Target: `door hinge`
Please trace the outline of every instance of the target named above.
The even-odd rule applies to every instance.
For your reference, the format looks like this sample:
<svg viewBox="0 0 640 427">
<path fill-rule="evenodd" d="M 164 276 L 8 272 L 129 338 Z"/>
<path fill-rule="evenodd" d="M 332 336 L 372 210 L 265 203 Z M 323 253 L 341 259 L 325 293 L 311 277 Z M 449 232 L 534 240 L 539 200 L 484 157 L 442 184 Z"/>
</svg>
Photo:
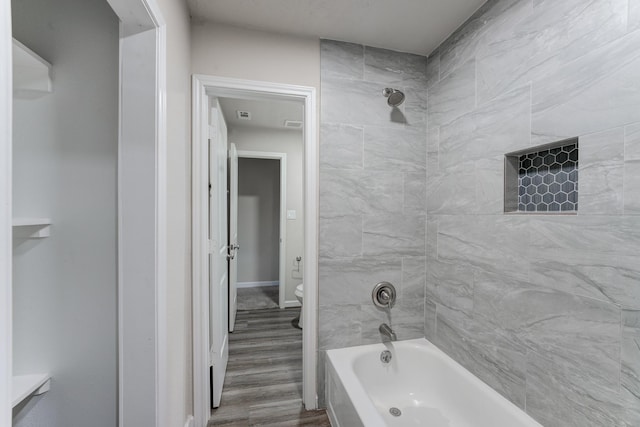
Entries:
<svg viewBox="0 0 640 427">
<path fill-rule="evenodd" d="M 216 129 L 215 126 L 210 125 L 209 128 L 209 138 L 212 139 L 214 138 L 216 133 Z"/>
<path fill-rule="evenodd" d="M 212 240 L 208 240 L 208 250 L 211 255 L 214 251 L 214 241 Z"/>
</svg>

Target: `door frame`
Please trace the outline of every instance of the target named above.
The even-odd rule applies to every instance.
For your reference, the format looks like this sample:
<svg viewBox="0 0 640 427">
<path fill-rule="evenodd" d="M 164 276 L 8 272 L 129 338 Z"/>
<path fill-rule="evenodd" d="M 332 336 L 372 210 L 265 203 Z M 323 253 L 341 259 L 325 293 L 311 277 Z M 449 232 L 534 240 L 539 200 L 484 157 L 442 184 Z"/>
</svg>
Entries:
<svg viewBox="0 0 640 427">
<path fill-rule="evenodd" d="M 167 215 L 166 186 L 167 176 L 166 159 L 167 131 L 166 84 L 166 59 L 167 53 L 166 24 L 156 0 L 106 0 L 120 19 L 120 44 L 118 170 L 118 407 L 119 425 L 124 426 L 145 424 L 160 427 L 167 427 L 170 408 L 168 384 L 168 333 L 166 277 Z"/>
<path fill-rule="evenodd" d="M 192 79 L 192 227 L 193 272 L 193 392 L 195 427 L 204 427 L 210 417 L 208 376 L 206 370 L 208 314 L 207 302 L 200 294 L 202 280 L 207 280 L 203 275 L 206 247 L 204 229 L 204 202 L 207 196 L 203 176 L 206 170 L 202 154 L 203 143 L 207 138 L 207 117 L 206 110 L 208 95 L 250 99 L 285 99 L 303 101 L 305 109 L 304 147 L 305 189 L 304 259 L 307 260 L 303 274 L 305 327 L 303 331 L 303 402 L 307 409 L 317 409 L 317 381 L 316 374 L 317 352 L 318 255 L 318 175 L 317 106 L 316 89 L 312 87 L 202 75 L 194 75 Z"/>
<path fill-rule="evenodd" d="M 286 184 L 287 174 L 287 164 L 286 153 L 237 150 L 238 158 L 251 158 L 255 159 L 280 160 L 280 195 L 279 218 L 279 223 L 280 231 L 279 236 L 280 240 L 279 245 L 279 308 L 283 309 L 288 307 L 285 297 L 286 286 L 286 247 L 287 249 L 286 240 L 287 236 L 286 229 L 286 208 L 287 204 L 286 195 L 287 188 Z"/>
<path fill-rule="evenodd" d="M 0 425 L 12 425 L 12 318 L 12 211 L 12 93 L 12 46 L 11 1 L 1 1 L 0 6 L 0 354 L 4 355 L 0 360 Z"/>
</svg>

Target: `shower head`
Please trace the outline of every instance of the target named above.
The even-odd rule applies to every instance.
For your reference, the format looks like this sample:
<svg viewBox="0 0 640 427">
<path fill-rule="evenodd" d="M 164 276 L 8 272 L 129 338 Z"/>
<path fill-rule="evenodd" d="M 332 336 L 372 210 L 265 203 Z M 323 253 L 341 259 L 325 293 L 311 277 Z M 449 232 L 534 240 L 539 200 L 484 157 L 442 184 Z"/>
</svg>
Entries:
<svg viewBox="0 0 640 427">
<path fill-rule="evenodd" d="M 388 105 L 392 107 L 396 107 L 400 105 L 404 102 L 405 96 L 403 92 L 399 90 L 391 88 L 386 88 L 383 90 L 383 94 L 387 99 Z"/>
</svg>

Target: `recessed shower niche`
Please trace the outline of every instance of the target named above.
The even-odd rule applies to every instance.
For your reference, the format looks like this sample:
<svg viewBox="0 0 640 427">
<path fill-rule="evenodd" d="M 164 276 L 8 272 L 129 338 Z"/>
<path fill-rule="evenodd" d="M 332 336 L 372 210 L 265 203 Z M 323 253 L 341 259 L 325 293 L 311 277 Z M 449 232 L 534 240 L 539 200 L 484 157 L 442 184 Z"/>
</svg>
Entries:
<svg viewBox="0 0 640 427">
<path fill-rule="evenodd" d="M 553 143 L 505 154 L 505 198 L 504 209 L 505 213 L 576 213 L 578 209 L 578 138 L 572 138 Z"/>
</svg>

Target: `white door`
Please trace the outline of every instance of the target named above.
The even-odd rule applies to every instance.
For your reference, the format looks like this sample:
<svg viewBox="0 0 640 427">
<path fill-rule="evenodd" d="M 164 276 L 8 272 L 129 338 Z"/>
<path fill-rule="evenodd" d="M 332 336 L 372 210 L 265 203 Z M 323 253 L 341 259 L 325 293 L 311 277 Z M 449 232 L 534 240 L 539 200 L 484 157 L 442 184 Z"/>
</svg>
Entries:
<svg viewBox="0 0 640 427">
<path fill-rule="evenodd" d="M 229 249 L 230 258 L 229 267 L 229 331 L 233 333 L 237 309 L 237 271 L 239 250 L 238 239 L 238 160 L 238 156 L 235 144 L 231 143 L 229 153 Z"/>
<path fill-rule="evenodd" d="M 210 241 L 209 268 L 210 338 L 210 361 L 212 404 L 214 408 L 219 406 L 221 398 L 228 357 L 228 274 L 227 196 L 227 128 L 217 100 L 213 99 L 210 120 L 209 161 L 209 186 L 210 190 L 209 205 L 209 237 Z"/>
</svg>

